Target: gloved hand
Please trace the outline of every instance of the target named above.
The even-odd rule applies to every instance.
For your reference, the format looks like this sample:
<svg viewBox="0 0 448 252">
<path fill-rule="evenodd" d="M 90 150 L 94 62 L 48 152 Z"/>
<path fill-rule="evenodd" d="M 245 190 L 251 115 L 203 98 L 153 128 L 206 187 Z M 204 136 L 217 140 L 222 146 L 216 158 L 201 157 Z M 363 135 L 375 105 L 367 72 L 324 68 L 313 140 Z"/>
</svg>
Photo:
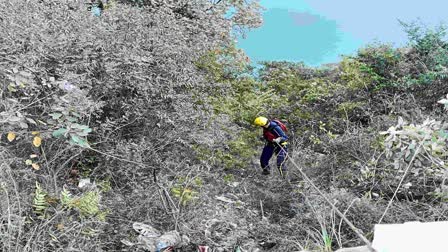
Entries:
<svg viewBox="0 0 448 252">
<path fill-rule="evenodd" d="M 278 144 L 282 141 L 282 137 L 277 137 L 279 138 L 276 138 L 272 141 Z"/>
</svg>

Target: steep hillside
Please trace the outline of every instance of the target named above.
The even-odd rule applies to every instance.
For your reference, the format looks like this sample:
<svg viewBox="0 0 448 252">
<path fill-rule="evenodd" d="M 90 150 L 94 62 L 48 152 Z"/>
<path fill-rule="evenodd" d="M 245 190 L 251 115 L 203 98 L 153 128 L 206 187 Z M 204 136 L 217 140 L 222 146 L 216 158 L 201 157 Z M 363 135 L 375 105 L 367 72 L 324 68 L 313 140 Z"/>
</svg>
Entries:
<svg viewBox="0 0 448 252">
<path fill-rule="evenodd" d="M 446 124 L 448 48 L 443 27 L 435 29 L 403 24 L 410 37 L 409 46 L 397 49 L 381 44 L 369 46 L 335 64 L 319 68 L 288 62 L 264 62 L 262 69 L 255 71 L 243 51 L 234 46 L 234 34 L 261 25 L 260 9 L 255 1 L 109 1 L 100 14 L 92 14 L 84 3 L 69 1 L 22 1 L 0 2 L 0 202 L 0 247 L 2 251 L 146 251 L 150 246 L 143 243 L 136 227 L 144 223 L 163 233 L 171 231 L 185 238 L 175 251 L 196 251 L 199 245 L 209 246 L 214 251 L 331 251 L 340 247 L 362 245 L 362 241 L 325 199 L 329 200 L 371 241 L 373 224 L 412 221 L 448 220 Z M 289 183 L 274 171 L 270 176 L 262 176 L 258 158 L 264 143 L 258 139 L 262 132 L 251 124 L 258 115 L 282 119 L 289 128 Z"/>
</svg>

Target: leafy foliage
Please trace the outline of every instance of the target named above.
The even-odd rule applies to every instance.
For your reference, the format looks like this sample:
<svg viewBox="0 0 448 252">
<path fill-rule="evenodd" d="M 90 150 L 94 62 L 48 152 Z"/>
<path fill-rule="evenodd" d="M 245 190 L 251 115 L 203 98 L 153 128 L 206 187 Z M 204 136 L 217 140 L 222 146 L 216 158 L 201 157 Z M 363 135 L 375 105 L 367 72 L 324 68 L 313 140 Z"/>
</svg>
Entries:
<svg viewBox="0 0 448 252">
<path fill-rule="evenodd" d="M 387 132 L 381 132 L 381 134 L 386 134 L 387 138 L 385 140 L 386 156 L 394 159 L 395 169 L 404 171 L 404 163 L 409 163 L 408 166 L 411 166 L 410 172 L 413 178 L 407 180 L 407 187 L 421 185 L 423 184 L 426 176 L 431 176 L 434 180 L 435 188 L 431 187 L 433 191 L 438 187 L 440 191 L 441 182 L 445 179 L 447 166 L 445 164 L 448 153 L 446 146 L 448 139 L 448 133 L 446 132 L 448 125 L 435 120 L 426 120 L 421 124 L 416 125 L 412 124 L 407 125 L 401 117 L 398 124 L 389 128 Z"/>
<path fill-rule="evenodd" d="M 340 67 L 342 71 L 340 78 L 343 83 L 350 89 L 354 90 L 362 88 L 367 88 L 373 82 L 369 75 L 364 73 L 366 68 L 368 69 L 367 65 L 360 62 L 356 60 L 346 58 L 341 61 Z"/>
<path fill-rule="evenodd" d="M 386 44 L 372 44 L 360 49 L 357 56 L 359 61 L 363 63 L 361 68 L 364 72 L 368 72 L 374 79 L 374 81 L 381 82 L 376 84 L 381 84 L 382 81 L 393 80 L 399 77 L 399 72 L 397 68 L 399 63 L 403 58 L 402 52 L 399 50 L 394 48 L 390 45 Z"/>
<path fill-rule="evenodd" d="M 403 27 L 408 36 L 410 43 L 412 43 L 421 55 L 427 55 L 438 50 L 439 48 L 443 47 L 445 43 L 443 40 L 446 35 L 446 28 L 443 24 L 439 26 L 434 29 L 428 29 L 422 24 L 417 21 L 407 23 L 402 21 L 399 22 Z"/>
<path fill-rule="evenodd" d="M 0 73 L 0 131 L 7 140 L 1 139 L 0 146 L 7 148 L 8 158 L 18 159 L 11 181 L 20 180 L 20 193 L 29 194 L 36 191 L 36 205 L 22 197 L 19 203 L 10 206 L 18 218 L 27 218 L 25 208 L 36 209 L 41 214 L 44 210 L 50 215 L 62 207 L 68 211 L 61 211 L 44 226 L 33 222 L 26 227 L 55 235 L 51 243 L 48 237 L 19 231 L 21 236 L 14 240 L 1 241 L 0 249 L 23 251 L 27 241 L 40 249 L 56 251 L 71 246 L 87 251 L 112 250 L 122 246 L 119 239 L 105 237 L 111 228 L 123 230 L 117 220 L 106 223 L 88 222 L 91 217 L 104 221 L 108 208 L 120 219 L 136 220 L 137 213 L 125 209 L 130 206 L 138 212 L 161 211 L 162 203 L 156 202 L 150 210 L 142 203 L 152 197 L 138 199 L 146 187 L 156 179 L 164 185 L 170 184 L 170 177 L 179 171 L 193 169 L 198 162 L 193 155 L 192 141 L 209 133 L 197 129 L 202 122 L 210 119 L 210 115 L 194 109 L 194 95 L 217 84 L 215 80 L 211 81 L 196 63 L 206 54 L 220 48 L 230 48 L 234 42 L 235 28 L 239 32 L 261 25 L 260 7 L 256 2 L 240 1 L 138 1 L 111 1 L 99 17 L 91 14 L 82 2 L 49 0 L 51 1 L 18 1 L 13 4 L 0 1 L 0 62 L 2 66 Z M 79 179 L 87 175 L 98 181 L 110 180 L 102 188 L 107 197 L 100 200 L 100 191 L 76 192 Z M 44 204 L 44 191 L 35 190 L 34 183 L 38 178 L 51 196 L 65 188 L 58 199 L 49 197 L 52 203 Z M 132 188 L 136 189 L 125 197 L 126 207 L 118 206 L 123 199 L 120 194 Z M 238 51 L 227 51 L 247 64 L 247 58 Z M 89 238 L 73 232 L 80 229 L 96 231 L 87 233 Z M 224 68 L 227 74 L 233 74 L 232 63 Z M 85 242 L 93 237 L 107 242 Z M 78 213 L 83 218 L 73 218 L 74 213 Z M 221 57 L 220 64 L 226 62 L 226 57 Z M 53 231 L 54 225 L 62 228 Z M 11 196 L 18 192 L 8 191 Z M 226 15 L 231 8 L 232 15 Z M 181 170 L 178 163 L 184 164 Z"/>
<path fill-rule="evenodd" d="M 246 167 L 247 165 L 253 157 L 256 152 L 253 150 L 252 146 L 255 146 L 253 139 L 256 139 L 256 132 L 246 131 L 241 131 L 237 136 L 227 143 L 228 149 L 222 151 L 218 151 L 218 158 L 222 163 L 226 169 L 240 169 Z"/>
<path fill-rule="evenodd" d="M 202 186 L 202 182 L 197 176 L 194 180 L 193 183 L 189 181 L 187 177 L 181 177 L 179 178 L 178 178 L 175 185 L 171 188 L 171 192 L 179 201 L 180 205 L 185 206 L 188 204 L 193 202 L 197 197 L 198 193 L 197 189 L 201 187 Z"/>
<path fill-rule="evenodd" d="M 63 190 L 61 192 L 60 199 L 61 205 L 65 207 L 69 207 L 70 208 L 72 204 L 73 200 L 73 198 L 70 192 L 65 188 L 63 188 Z"/>
<path fill-rule="evenodd" d="M 69 139 L 71 144 L 75 144 L 79 145 L 83 147 L 89 147 L 87 140 L 83 137 L 85 137 L 92 131 L 88 126 L 84 125 L 76 124 L 77 123 L 73 124 L 72 124 L 66 128 L 60 128 L 54 131 L 52 135 L 55 137 L 68 136 Z"/>
<path fill-rule="evenodd" d="M 81 197 L 73 199 L 70 203 L 70 205 L 78 209 L 82 217 L 93 217 L 99 215 L 101 212 L 99 208 L 99 192 L 95 191 L 89 191 L 85 193 L 81 196 Z M 98 218 L 103 221 L 104 217 L 104 215 Z"/>
<path fill-rule="evenodd" d="M 48 204 L 46 200 L 47 193 L 41 188 L 40 184 L 36 182 L 36 187 L 33 200 L 33 205 L 34 211 L 38 216 L 43 217 L 45 216 L 45 212 L 49 205 Z"/>
</svg>

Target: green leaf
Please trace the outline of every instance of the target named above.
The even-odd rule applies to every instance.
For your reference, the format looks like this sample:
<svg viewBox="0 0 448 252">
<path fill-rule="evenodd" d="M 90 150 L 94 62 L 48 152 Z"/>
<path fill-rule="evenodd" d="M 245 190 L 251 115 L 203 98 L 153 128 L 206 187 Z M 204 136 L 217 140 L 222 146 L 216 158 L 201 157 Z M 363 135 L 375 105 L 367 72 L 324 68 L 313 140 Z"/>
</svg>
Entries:
<svg viewBox="0 0 448 252">
<path fill-rule="evenodd" d="M 64 128 L 61 128 L 57 130 L 52 133 L 53 136 L 56 137 L 60 137 L 64 135 L 68 130 Z"/>
<path fill-rule="evenodd" d="M 70 127 L 74 129 L 81 129 L 81 127 L 82 125 L 75 123 L 70 126 Z"/>
<path fill-rule="evenodd" d="M 447 139 L 448 137 L 448 133 L 444 130 L 440 130 L 438 133 L 440 137 Z"/>
<path fill-rule="evenodd" d="M 72 115 L 78 118 L 81 118 L 81 115 L 75 112 L 71 112 Z"/>
<path fill-rule="evenodd" d="M 84 130 L 89 129 L 90 129 L 89 126 L 85 125 L 81 125 L 80 129 Z"/>
<path fill-rule="evenodd" d="M 81 138 L 77 135 L 73 134 L 71 134 L 71 138 L 70 143 L 84 147 L 90 147 L 86 140 L 85 140 Z"/>
<path fill-rule="evenodd" d="M 92 131 L 92 129 L 91 128 L 90 128 L 83 129 L 83 132 L 86 133 L 91 133 Z"/>
<path fill-rule="evenodd" d="M 76 132 L 75 134 L 79 136 L 84 137 L 88 136 L 88 132 L 87 132 L 81 131 L 83 132 Z"/>
<path fill-rule="evenodd" d="M 14 85 L 13 87 L 14 83 L 13 85 L 12 83 L 7 86 L 8 91 L 13 93 L 18 91 L 16 90 L 18 89 L 15 89 Z"/>
<path fill-rule="evenodd" d="M 76 122 L 78 119 L 74 117 L 68 116 L 65 118 L 70 122 Z"/>
<path fill-rule="evenodd" d="M 92 133 L 92 129 L 87 126 L 87 125 L 74 124 L 70 126 L 74 129 L 76 129 L 76 133 L 75 134 L 79 136 L 83 137 L 87 136 L 91 131 Z"/>
<path fill-rule="evenodd" d="M 62 205 L 67 207 L 71 207 L 71 205 L 73 201 L 72 195 L 70 193 L 66 188 L 63 188 L 63 191 L 61 192 L 60 201 Z"/>
<path fill-rule="evenodd" d="M 78 135 L 83 136 L 87 136 L 90 132 L 91 134 L 92 130 L 91 128 L 86 128 L 88 129 L 83 129 L 82 132 L 77 132 Z"/>
<path fill-rule="evenodd" d="M 81 146 L 87 148 L 91 147 L 90 146 L 87 141 L 88 140 L 82 139 L 81 140 L 79 144 Z"/>
<path fill-rule="evenodd" d="M 71 127 L 77 129 L 86 130 L 84 129 L 89 129 L 89 126 L 85 125 L 80 125 L 82 124 L 74 123 L 76 124 L 72 124 Z"/>
<path fill-rule="evenodd" d="M 56 120 L 60 118 L 61 118 L 62 114 L 60 113 L 51 113 L 53 114 L 49 114 L 52 118 L 52 119 Z"/>
<path fill-rule="evenodd" d="M 79 143 L 81 139 L 79 136 L 73 134 L 69 135 L 71 136 L 71 142 L 73 142 L 75 144 L 79 144 Z"/>
<path fill-rule="evenodd" d="M 36 189 L 34 194 L 33 203 L 34 212 L 39 215 L 43 216 L 45 211 L 48 207 L 48 204 L 45 199 L 46 199 L 47 193 L 43 190 L 38 182 L 36 182 Z"/>
</svg>

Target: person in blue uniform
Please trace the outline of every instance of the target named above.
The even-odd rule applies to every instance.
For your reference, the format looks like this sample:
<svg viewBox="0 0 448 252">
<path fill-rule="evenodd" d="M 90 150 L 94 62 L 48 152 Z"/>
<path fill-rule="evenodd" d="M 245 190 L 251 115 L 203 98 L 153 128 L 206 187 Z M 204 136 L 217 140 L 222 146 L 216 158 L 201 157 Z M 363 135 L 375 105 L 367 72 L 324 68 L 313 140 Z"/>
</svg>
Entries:
<svg viewBox="0 0 448 252">
<path fill-rule="evenodd" d="M 262 174 L 266 175 L 270 175 L 270 170 L 269 161 L 275 152 L 277 156 L 277 167 L 280 172 L 282 176 L 286 178 L 287 172 L 287 168 L 285 164 L 287 157 L 287 151 L 288 137 L 285 132 L 286 128 L 282 123 L 276 120 L 270 120 L 265 117 L 259 116 L 254 121 L 254 125 L 259 126 L 263 128 L 263 137 L 265 141 L 265 145 L 262 152 L 260 159 L 261 168 L 263 169 Z"/>
</svg>

